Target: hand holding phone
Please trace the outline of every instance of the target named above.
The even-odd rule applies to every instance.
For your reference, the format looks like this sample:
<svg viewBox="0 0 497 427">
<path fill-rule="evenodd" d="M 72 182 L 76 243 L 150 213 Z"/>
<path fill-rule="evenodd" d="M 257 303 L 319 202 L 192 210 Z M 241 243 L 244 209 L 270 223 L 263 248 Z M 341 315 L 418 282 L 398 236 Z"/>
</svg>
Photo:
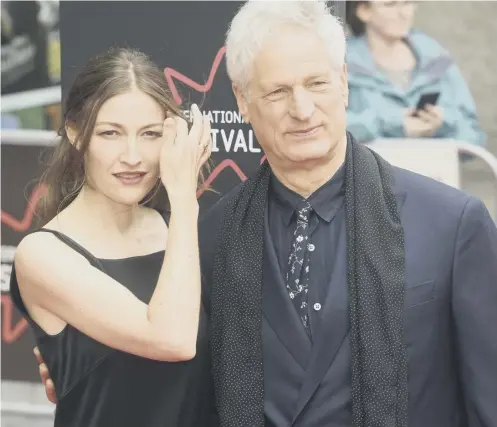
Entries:
<svg viewBox="0 0 497 427">
<path fill-rule="evenodd" d="M 412 114 L 412 116 L 417 117 L 418 117 L 418 111 L 424 110 L 427 105 L 431 105 L 435 106 L 437 103 L 438 99 L 440 95 L 440 92 L 432 92 L 430 93 L 426 93 L 422 95 L 421 96 L 417 104 L 416 108 Z"/>
<path fill-rule="evenodd" d="M 434 137 L 436 133 L 442 125 L 444 115 L 443 108 L 439 106 L 434 106 L 428 103 L 424 108 L 417 111 L 413 109 L 408 109 L 404 117 L 404 131 L 406 136 L 411 138 L 428 137 Z"/>
</svg>

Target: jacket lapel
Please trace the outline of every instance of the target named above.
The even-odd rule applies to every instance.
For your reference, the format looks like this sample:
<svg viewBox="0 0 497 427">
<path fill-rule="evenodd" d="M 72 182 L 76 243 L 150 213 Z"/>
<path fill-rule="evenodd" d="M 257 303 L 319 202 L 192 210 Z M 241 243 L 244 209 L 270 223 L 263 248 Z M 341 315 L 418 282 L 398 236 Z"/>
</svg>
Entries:
<svg viewBox="0 0 497 427">
<path fill-rule="evenodd" d="M 335 263 L 328 292 L 322 309 L 320 322 L 316 325 L 314 344 L 309 362 L 309 368 L 302 386 L 300 395 L 296 405 L 295 420 L 307 403 L 329 369 L 349 330 L 348 296 L 347 291 L 347 253 L 345 249 L 346 235 L 345 224 L 340 232 L 340 247 L 344 248 L 330 261 Z"/>
<path fill-rule="evenodd" d="M 267 210 L 266 208 L 265 219 L 265 235 L 263 271 L 263 313 L 269 325 L 274 331 L 284 345 L 302 367 L 305 371 L 308 361 L 311 351 L 311 342 L 297 313 L 286 291 L 283 276 L 280 270 L 272 239 L 269 231 Z"/>
<path fill-rule="evenodd" d="M 292 424 L 294 423 L 314 393 L 328 371 L 349 332 L 348 288 L 347 283 L 347 250 L 341 250 L 332 261 L 335 265 L 328 292 L 320 321 L 317 325 L 314 342 L 305 379 L 302 386 Z M 405 192 L 397 193 L 397 204 L 400 213 L 405 199 Z M 340 233 L 340 246 L 346 248 L 346 229 L 345 224 Z"/>
</svg>

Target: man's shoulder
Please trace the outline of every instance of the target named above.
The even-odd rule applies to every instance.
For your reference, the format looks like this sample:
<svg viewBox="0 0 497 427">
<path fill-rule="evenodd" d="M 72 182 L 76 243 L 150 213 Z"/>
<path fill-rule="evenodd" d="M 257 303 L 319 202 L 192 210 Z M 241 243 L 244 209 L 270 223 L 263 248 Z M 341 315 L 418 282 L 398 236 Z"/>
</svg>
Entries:
<svg viewBox="0 0 497 427">
<path fill-rule="evenodd" d="M 454 187 L 432 178 L 402 168 L 394 167 L 395 184 L 396 192 L 405 194 L 408 197 L 414 197 L 419 200 L 423 200 L 431 205 L 435 207 L 440 207 L 444 205 L 463 206 L 471 196 L 460 189 Z"/>
<path fill-rule="evenodd" d="M 411 210 L 415 211 L 424 217 L 433 219 L 433 226 L 437 220 L 445 222 L 459 222 L 465 209 L 468 204 L 478 204 L 483 205 L 483 202 L 459 189 L 452 186 L 428 177 L 400 168 L 394 167 L 395 185 L 396 192 L 400 198 L 404 198 L 404 202 L 403 209 Z"/>
<path fill-rule="evenodd" d="M 243 183 L 240 183 L 225 194 L 204 214 L 199 218 L 199 229 L 198 236 L 202 276 L 204 303 L 207 310 L 210 311 L 210 290 L 212 285 L 211 280 L 212 270 L 220 232 L 224 216 L 225 209 L 230 200 L 234 198 L 242 188 Z"/>
<path fill-rule="evenodd" d="M 243 181 L 230 190 L 225 194 L 212 206 L 203 214 L 201 216 L 199 220 L 199 243 L 201 256 L 209 258 L 215 247 L 218 239 L 218 235 L 223 221 L 225 209 L 228 203 L 238 194 L 242 187 Z"/>
</svg>

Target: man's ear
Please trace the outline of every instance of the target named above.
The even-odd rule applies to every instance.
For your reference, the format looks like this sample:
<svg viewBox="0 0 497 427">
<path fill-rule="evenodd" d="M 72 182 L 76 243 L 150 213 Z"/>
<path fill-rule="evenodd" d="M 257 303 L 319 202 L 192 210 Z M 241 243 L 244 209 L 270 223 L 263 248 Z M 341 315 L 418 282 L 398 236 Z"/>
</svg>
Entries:
<svg viewBox="0 0 497 427">
<path fill-rule="evenodd" d="M 245 91 L 242 90 L 233 83 L 232 85 L 232 89 L 237 102 L 238 108 L 240 112 L 245 123 L 249 124 L 250 122 L 250 116 L 248 106 L 248 102 L 247 97 Z"/>
<path fill-rule="evenodd" d="M 348 105 L 349 93 L 348 78 L 347 65 L 345 64 L 344 63 L 343 67 L 340 80 L 341 84 L 342 93 L 344 100 L 345 106 L 347 109 Z"/>
</svg>

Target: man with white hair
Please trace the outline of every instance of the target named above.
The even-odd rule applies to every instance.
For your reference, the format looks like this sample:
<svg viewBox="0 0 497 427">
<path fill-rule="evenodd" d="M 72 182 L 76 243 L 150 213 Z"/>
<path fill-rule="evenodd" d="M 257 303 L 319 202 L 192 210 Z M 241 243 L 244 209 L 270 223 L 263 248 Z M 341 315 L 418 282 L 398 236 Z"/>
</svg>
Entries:
<svg viewBox="0 0 497 427">
<path fill-rule="evenodd" d="M 309 427 L 337 426 L 372 427 L 496 427 L 497 421 L 497 230 L 482 202 L 455 189 L 416 174 L 393 167 L 345 132 L 348 96 L 344 28 L 321 1 L 272 2 L 250 1 L 238 11 L 227 34 L 227 67 L 241 114 L 253 130 L 268 159 L 256 173 L 225 196 L 201 222 L 200 237 L 206 303 L 211 318 L 213 371 L 220 425 L 228 427 L 290 426 Z"/>
</svg>

